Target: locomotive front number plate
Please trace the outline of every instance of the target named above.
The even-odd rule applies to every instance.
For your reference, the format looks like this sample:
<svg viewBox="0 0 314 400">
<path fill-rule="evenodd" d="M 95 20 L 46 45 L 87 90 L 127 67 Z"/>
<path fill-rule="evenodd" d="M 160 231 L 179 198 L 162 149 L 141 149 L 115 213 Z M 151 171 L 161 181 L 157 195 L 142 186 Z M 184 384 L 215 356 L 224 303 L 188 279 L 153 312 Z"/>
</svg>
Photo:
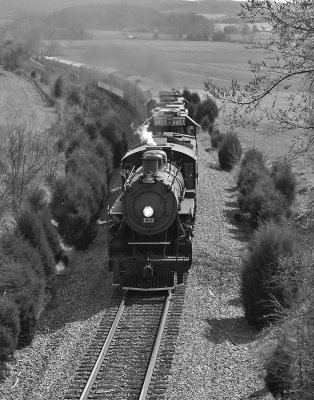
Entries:
<svg viewBox="0 0 314 400">
<path fill-rule="evenodd" d="M 154 223 L 154 218 L 143 218 L 143 222 L 146 223 Z"/>
</svg>

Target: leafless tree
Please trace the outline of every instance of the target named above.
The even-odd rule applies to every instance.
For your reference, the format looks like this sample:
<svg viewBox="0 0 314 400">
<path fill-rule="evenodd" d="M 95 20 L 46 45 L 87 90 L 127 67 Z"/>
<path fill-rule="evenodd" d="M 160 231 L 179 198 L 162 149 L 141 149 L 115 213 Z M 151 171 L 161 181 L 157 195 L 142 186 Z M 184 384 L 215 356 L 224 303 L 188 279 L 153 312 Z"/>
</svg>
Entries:
<svg viewBox="0 0 314 400">
<path fill-rule="evenodd" d="M 279 2 L 267 0 L 250 0 L 242 5 L 241 17 L 248 22 L 253 23 L 261 22 L 266 23 L 271 27 L 271 31 L 267 35 L 268 39 L 262 42 L 256 43 L 252 47 L 264 50 L 264 57 L 258 62 L 250 62 L 251 78 L 249 82 L 244 84 L 236 80 L 232 81 L 229 87 L 220 87 L 212 81 L 205 82 L 205 91 L 224 102 L 233 105 L 234 115 L 251 113 L 261 110 L 260 118 L 267 117 L 278 122 L 279 129 L 285 131 L 297 128 L 301 128 L 306 134 L 307 139 L 303 149 L 307 150 L 313 145 L 314 139 L 313 130 L 314 126 L 313 109 L 314 59 L 314 9 L 312 0 L 288 0 L 284 2 Z M 289 95 L 284 104 L 278 104 L 285 90 Z M 266 97 L 270 101 L 265 101 Z"/>
<path fill-rule="evenodd" d="M 0 196 L 2 211 L 7 210 L 16 211 L 19 206 L 24 199 L 27 191 L 33 185 L 39 182 L 43 182 L 48 171 L 52 174 L 55 163 L 56 156 L 50 139 L 46 132 L 39 129 L 30 121 L 18 121 L 17 119 L 5 125 L 0 126 Z"/>
</svg>

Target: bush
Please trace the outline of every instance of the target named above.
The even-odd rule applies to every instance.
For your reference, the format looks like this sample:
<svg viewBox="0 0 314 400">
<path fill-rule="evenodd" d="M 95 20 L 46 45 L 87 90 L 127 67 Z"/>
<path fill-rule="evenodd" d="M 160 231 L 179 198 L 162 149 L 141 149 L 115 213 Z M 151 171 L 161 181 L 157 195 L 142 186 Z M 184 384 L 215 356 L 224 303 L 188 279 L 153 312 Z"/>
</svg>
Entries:
<svg viewBox="0 0 314 400">
<path fill-rule="evenodd" d="M 226 35 L 225 33 L 221 31 L 216 31 L 218 32 L 214 32 L 212 36 L 212 41 L 225 41 L 226 39 Z"/>
<path fill-rule="evenodd" d="M 270 173 L 272 178 L 275 184 L 276 189 L 278 189 L 286 198 L 290 206 L 292 204 L 295 198 L 296 182 L 296 178 L 292 171 L 291 164 L 286 161 L 278 161 L 273 164 Z"/>
<path fill-rule="evenodd" d="M 32 246 L 29 241 L 20 236 L 16 236 L 15 233 L 1 239 L 1 253 L 9 257 L 17 263 L 21 263 L 28 264 L 29 266 L 36 274 L 40 279 L 44 279 L 44 272 L 40 254 L 39 255 L 39 251 Z"/>
<path fill-rule="evenodd" d="M 85 123 L 84 129 L 88 136 L 90 140 L 95 140 L 99 137 L 98 130 L 97 126 L 92 122 L 90 121 Z"/>
<path fill-rule="evenodd" d="M 289 353 L 288 348 L 286 341 L 282 342 L 284 343 L 279 343 L 265 364 L 266 373 L 265 378 L 265 384 L 269 392 L 276 398 L 283 398 L 284 393 L 289 391 L 291 389 L 292 377 L 291 371 L 292 357 Z"/>
<path fill-rule="evenodd" d="M 56 79 L 56 80 L 53 87 L 53 95 L 57 98 L 63 97 L 62 96 L 64 92 L 64 81 L 61 75 Z"/>
<path fill-rule="evenodd" d="M 31 245 L 36 249 L 38 249 L 41 258 L 46 280 L 46 286 L 48 290 L 54 293 L 55 287 L 55 278 L 54 259 L 53 254 L 48 243 L 42 224 L 37 214 L 29 208 L 25 207 L 20 213 L 17 218 L 17 234 L 28 240 Z"/>
<path fill-rule="evenodd" d="M 60 179 L 56 182 L 55 189 L 51 205 L 52 214 L 54 218 L 58 223 L 58 231 L 68 245 L 76 245 L 82 234 L 90 223 L 92 215 L 91 208 L 92 207 L 95 213 L 95 202 L 91 188 L 84 180 L 77 176 L 68 173 L 64 179 Z"/>
<path fill-rule="evenodd" d="M 51 223 L 52 217 L 49 205 L 51 201 L 51 195 L 50 191 L 47 187 L 43 186 L 38 187 L 34 188 L 27 198 L 27 203 L 31 208 L 38 216 L 43 228 L 47 241 L 52 252 L 53 253 L 55 262 L 57 263 L 63 258 L 64 254 L 60 243 L 60 239 L 56 227 Z"/>
<path fill-rule="evenodd" d="M 262 177 L 269 174 L 269 173 L 265 165 L 264 158 L 263 154 L 254 148 L 246 151 L 242 160 L 238 177 L 238 186 L 241 194 L 246 194 L 250 193 L 253 189 L 258 180 Z"/>
<path fill-rule="evenodd" d="M 80 93 L 80 86 L 78 86 L 70 85 L 72 86 L 68 88 L 67 95 L 66 99 L 68 104 L 72 106 L 75 105 L 81 105 L 82 101 Z"/>
<path fill-rule="evenodd" d="M 6 361 L 10 355 L 14 353 L 18 343 L 18 337 L 20 330 L 18 311 L 17 307 L 14 303 L 9 300 L 2 298 L 0 301 L 0 361 Z"/>
<path fill-rule="evenodd" d="M 219 112 L 218 107 L 215 101 L 211 98 L 208 98 L 198 103 L 197 107 L 193 116 L 196 122 L 200 124 L 203 118 L 203 117 L 208 116 L 210 122 L 213 123 L 218 116 Z"/>
<path fill-rule="evenodd" d="M 225 136 L 219 147 L 218 153 L 218 157 L 221 168 L 224 170 L 230 171 L 238 162 L 241 157 L 242 153 L 242 147 L 238 138 L 235 133 L 229 131 Z"/>
<path fill-rule="evenodd" d="M 240 210 L 249 214 L 250 223 L 253 228 L 258 226 L 259 222 L 274 219 L 279 220 L 287 215 L 288 209 L 288 205 L 284 195 L 276 189 L 270 176 L 261 174 L 259 177 L 252 190 L 245 194 L 239 194 L 238 201 Z"/>
<path fill-rule="evenodd" d="M 196 104 L 200 103 L 201 100 L 197 92 L 192 92 L 191 95 L 190 99 L 192 104 L 198 105 Z"/>
<path fill-rule="evenodd" d="M 225 134 L 220 133 L 219 127 L 215 126 L 214 127 L 211 133 L 210 132 L 211 144 L 212 148 L 217 149 L 224 139 Z"/>
<path fill-rule="evenodd" d="M 278 278 L 282 272 L 280 266 L 280 259 L 293 253 L 294 247 L 293 236 L 287 227 L 283 225 L 277 225 L 272 220 L 258 227 L 260 228 L 254 233 L 251 245 L 246 259 L 243 264 L 243 268 L 241 278 L 241 294 L 246 318 L 249 324 L 259 328 L 277 320 L 279 316 L 278 310 L 282 308 L 289 308 L 291 299 L 287 298 L 285 289 L 282 286 Z"/>
<path fill-rule="evenodd" d="M 191 93 L 186 87 L 183 91 L 182 95 L 187 102 L 190 103 L 192 102 L 191 97 Z"/>
<path fill-rule="evenodd" d="M 21 295 L 15 297 L 15 301 L 18 307 L 19 312 L 20 332 L 18 338 L 18 342 L 19 346 L 26 346 L 31 344 L 33 338 L 36 331 L 37 323 L 35 302 L 34 298 L 29 295 Z"/>
<path fill-rule="evenodd" d="M 99 211 L 104 205 L 104 201 L 107 196 L 107 183 L 106 176 L 104 172 L 104 166 L 99 159 L 95 153 L 85 151 L 81 150 L 74 151 L 68 159 L 66 167 L 66 172 L 79 177 L 85 181 L 87 185 L 89 185 L 92 191 L 95 204 L 91 209 L 92 214 Z"/>
<path fill-rule="evenodd" d="M 109 185 L 111 178 L 112 180 L 113 174 L 113 159 L 112 154 L 110 150 L 102 140 L 97 140 L 94 144 L 94 149 L 96 154 L 101 160 L 105 167 L 105 171 L 106 171 L 105 175 L 107 180 L 107 185 Z"/>
<path fill-rule="evenodd" d="M 205 131 L 207 131 L 211 125 L 211 121 L 210 123 L 209 119 L 207 115 L 204 117 L 203 117 L 200 126 L 201 124 L 201 129 Z"/>
</svg>

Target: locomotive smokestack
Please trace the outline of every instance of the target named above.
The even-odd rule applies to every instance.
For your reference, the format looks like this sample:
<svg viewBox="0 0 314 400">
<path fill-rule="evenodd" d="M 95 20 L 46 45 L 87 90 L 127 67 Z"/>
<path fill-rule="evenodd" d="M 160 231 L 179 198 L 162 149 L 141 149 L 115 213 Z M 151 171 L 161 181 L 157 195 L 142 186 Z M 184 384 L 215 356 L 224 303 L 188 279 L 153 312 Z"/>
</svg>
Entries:
<svg viewBox="0 0 314 400">
<path fill-rule="evenodd" d="M 160 168 L 163 162 L 163 156 L 157 152 L 152 151 L 149 151 L 145 152 L 142 159 L 143 161 L 143 170 L 144 174 L 152 174 L 152 176 L 153 176 L 157 175 L 158 171 Z"/>
</svg>

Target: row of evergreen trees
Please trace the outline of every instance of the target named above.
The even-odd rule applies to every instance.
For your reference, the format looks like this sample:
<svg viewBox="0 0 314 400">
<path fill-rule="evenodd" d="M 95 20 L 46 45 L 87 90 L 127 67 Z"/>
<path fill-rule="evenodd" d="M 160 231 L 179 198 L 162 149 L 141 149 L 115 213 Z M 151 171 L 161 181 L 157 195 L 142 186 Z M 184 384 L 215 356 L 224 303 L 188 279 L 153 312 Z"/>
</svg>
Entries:
<svg viewBox="0 0 314 400">
<path fill-rule="evenodd" d="M 262 153 L 254 148 L 245 152 L 238 173 L 238 202 L 240 214 L 239 220 L 246 224 L 251 234 L 251 240 L 243 264 L 241 276 L 241 295 L 246 319 L 250 325 L 260 329 L 271 326 L 277 344 L 271 347 L 265 359 L 265 383 L 270 392 L 277 398 L 291 398 L 310 399 L 314 390 L 313 379 L 314 332 L 313 315 L 314 297 L 311 290 L 314 280 L 311 246 L 308 242 L 308 234 L 296 223 L 292 210 L 296 192 L 296 179 L 290 163 L 286 160 L 279 160 L 268 166 Z"/>
<path fill-rule="evenodd" d="M 38 314 L 45 304 L 56 293 L 56 264 L 60 261 L 67 265 L 68 257 L 61 242 L 79 249 L 86 248 L 97 234 L 97 221 L 105 205 L 114 168 L 119 165 L 121 157 L 127 148 L 126 135 L 130 134 L 125 120 L 120 119 L 107 98 L 92 87 L 83 88 L 59 75 L 51 86 L 51 95 L 56 101 L 55 105 L 57 113 L 56 121 L 49 131 L 49 135 L 55 138 L 55 150 L 58 154 L 57 163 L 45 186 L 36 184 L 30 185 L 27 197 L 18 207 L 14 217 L 2 218 L 0 246 L 0 361 L 7 360 L 17 347 L 30 344 L 35 333 Z M 33 77 L 40 83 L 40 76 L 37 72 Z M 53 219 L 57 224 L 52 224 Z"/>
<path fill-rule="evenodd" d="M 314 371 L 313 361 L 314 357 L 314 331 L 313 314 L 314 296 L 312 291 L 314 280 L 312 251 L 308 233 L 304 231 L 304 227 L 297 224 L 292 211 L 296 193 L 296 178 L 292 170 L 291 163 L 284 159 L 278 160 L 268 165 L 263 154 L 254 148 L 246 151 L 237 171 L 237 202 L 240 210 L 234 216 L 250 234 L 250 241 L 246 255 L 243 261 L 241 276 L 241 295 L 245 316 L 249 324 L 259 330 L 272 326 L 271 344 L 264 360 L 266 386 L 275 398 L 299 398 L 303 400 L 311 399 L 314 391 L 313 375 Z M 212 147 L 218 149 L 218 158 L 222 169 L 230 170 L 239 162 L 241 155 L 241 145 L 236 135 L 232 132 L 221 134 L 218 126 L 205 123 L 204 127 L 210 134 Z"/>
</svg>

